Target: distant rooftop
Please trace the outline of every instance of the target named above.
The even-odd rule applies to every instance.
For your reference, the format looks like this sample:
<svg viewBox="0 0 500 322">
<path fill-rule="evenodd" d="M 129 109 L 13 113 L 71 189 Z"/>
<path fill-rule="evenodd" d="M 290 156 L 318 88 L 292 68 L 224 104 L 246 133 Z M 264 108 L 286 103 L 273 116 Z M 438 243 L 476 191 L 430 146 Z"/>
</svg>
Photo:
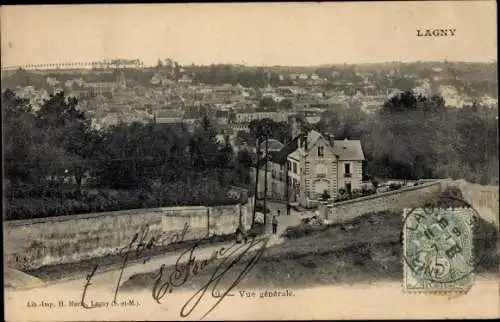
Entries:
<svg viewBox="0 0 500 322">
<path fill-rule="evenodd" d="M 268 142 L 268 147 L 269 151 L 277 151 L 281 150 L 284 146 L 284 144 L 279 141 L 275 139 L 269 139 Z M 263 141 L 261 144 L 261 148 L 264 149 L 266 144 L 265 145 L 266 141 Z"/>
</svg>

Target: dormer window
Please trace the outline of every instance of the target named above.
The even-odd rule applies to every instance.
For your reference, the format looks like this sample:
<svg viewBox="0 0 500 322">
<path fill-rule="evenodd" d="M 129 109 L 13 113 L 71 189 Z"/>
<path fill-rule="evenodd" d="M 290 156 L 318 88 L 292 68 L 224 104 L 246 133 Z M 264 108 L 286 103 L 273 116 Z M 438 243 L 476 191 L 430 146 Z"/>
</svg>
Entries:
<svg viewBox="0 0 500 322">
<path fill-rule="evenodd" d="M 322 146 L 318 146 L 318 157 L 323 157 L 324 155 L 324 147 Z"/>
</svg>

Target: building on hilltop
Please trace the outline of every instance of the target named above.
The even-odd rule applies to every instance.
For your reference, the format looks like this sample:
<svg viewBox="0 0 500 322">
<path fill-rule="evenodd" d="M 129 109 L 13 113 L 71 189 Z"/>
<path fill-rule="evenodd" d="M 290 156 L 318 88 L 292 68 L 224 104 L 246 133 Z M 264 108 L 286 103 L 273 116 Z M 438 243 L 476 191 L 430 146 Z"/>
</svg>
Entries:
<svg viewBox="0 0 500 322">
<path fill-rule="evenodd" d="M 90 97 L 102 96 L 104 92 L 111 92 L 111 93 L 115 90 L 116 86 L 116 82 L 104 82 L 98 81 L 96 82 L 86 82 L 82 85 L 88 93 Z"/>
<path fill-rule="evenodd" d="M 192 82 L 192 80 L 188 75 L 184 74 L 178 81 L 179 84 L 190 85 Z"/>
<path fill-rule="evenodd" d="M 259 170 L 258 196 L 263 198 L 265 189 L 264 185 L 265 163 L 268 163 L 267 198 L 286 200 L 291 203 L 295 202 L 304 207 L 309 207 L 313 206 L 326 195 L 334 199 L 342 188 L 348 193 L 355 189 L 360 189 L 362 185 L 362 179 L 364 155 L 361 144 L 359 140 L 334 140 L 333 136 L 321 133 L 315 130 L 304 130 L 278 152 L 272 152 L 258 164 Z M 250 172 L 255 183 L 256 167 Z"/>
<path fill-rule="evenodd" d="M 154 116 L 154 121 L 157 123 L 165 123 L 169 124 L 176 123 L 182 123 L 183 119 L 183 113 L 177 110 L 173 109 L 165 109 L 158 111 Z"/>
<path fill-rule="evenodd" d="M 241 110 L 236 113 L 235 123 L 249 123 L 254 120 L 258 120 L 268 118 L 276 122 L 286 122 L 288 119 L 288 114 L 285 112 L 278 111 L 275 109 L 269 109 L 259 108 L 257 109 L 253 109 Z"/>
</svg>

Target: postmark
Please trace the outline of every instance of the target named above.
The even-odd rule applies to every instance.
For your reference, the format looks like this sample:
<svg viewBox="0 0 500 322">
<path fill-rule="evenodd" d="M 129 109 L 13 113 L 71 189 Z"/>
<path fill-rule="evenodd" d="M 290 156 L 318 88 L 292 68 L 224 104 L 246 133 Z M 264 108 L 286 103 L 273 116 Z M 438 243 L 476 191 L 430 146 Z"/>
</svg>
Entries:
<svg viewBox="0 0 500 322">
<path fill-rule="evenodd" d="M 474 247 L 473 243 L 475 216 L 474 211 L 471 207 L 451 208 L 430 208 L 405 209 L 403 219 L 403 259 L 404 275 L 403 286 L 405 292 L 466 292 L 472 287 L 474 280 Z"/>
</svg>

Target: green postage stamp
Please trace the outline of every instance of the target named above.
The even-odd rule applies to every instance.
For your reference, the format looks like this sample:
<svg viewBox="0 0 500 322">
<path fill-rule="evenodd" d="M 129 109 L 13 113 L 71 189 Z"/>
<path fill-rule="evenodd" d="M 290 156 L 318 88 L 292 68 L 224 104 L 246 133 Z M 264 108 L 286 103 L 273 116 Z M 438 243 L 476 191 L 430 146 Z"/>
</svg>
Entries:
<svg viewBox="0 0 500 322">
<path fill-rule="evenodd" d="M 416 208 L 404 210 L 403 238 L 404 278 L 403 285 L 405 292 L 467 292 L 472 286 L 474 279 L 474 250 L 473 246 L 474 224 L 474 211 L 470 208 Z"/>
</svg>

